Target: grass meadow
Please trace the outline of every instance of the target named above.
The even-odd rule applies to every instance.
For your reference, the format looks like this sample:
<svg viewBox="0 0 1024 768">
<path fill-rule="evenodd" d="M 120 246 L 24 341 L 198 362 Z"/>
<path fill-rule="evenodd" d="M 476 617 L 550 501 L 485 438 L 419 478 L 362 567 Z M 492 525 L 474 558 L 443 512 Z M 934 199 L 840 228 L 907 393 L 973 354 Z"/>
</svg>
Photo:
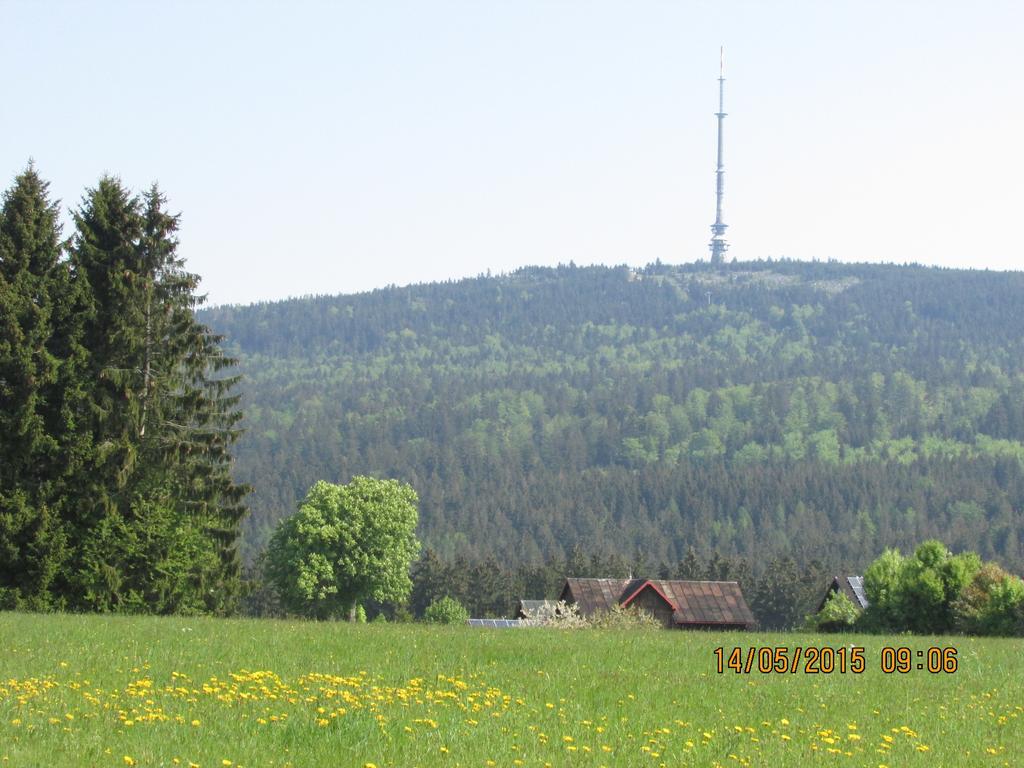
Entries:
<svg viewBox="0 0 1024 768">
<path fill-rule="evenodd" d="M 1024 640 L 938 638 L 530 629 L 500 630 L 384 624 L 357 625 L 253 620 L 0 614 L 0 766 L 198 766 L 205 768 L 273 766 L 640 766 L 1024 766 Z M 864 645 L 864 674 L 718 674 L 715 647 Z M 884 674 L 879 667 L 882 646 L 956 646 L 959 665 L 955 673 Z"/>
</svg>

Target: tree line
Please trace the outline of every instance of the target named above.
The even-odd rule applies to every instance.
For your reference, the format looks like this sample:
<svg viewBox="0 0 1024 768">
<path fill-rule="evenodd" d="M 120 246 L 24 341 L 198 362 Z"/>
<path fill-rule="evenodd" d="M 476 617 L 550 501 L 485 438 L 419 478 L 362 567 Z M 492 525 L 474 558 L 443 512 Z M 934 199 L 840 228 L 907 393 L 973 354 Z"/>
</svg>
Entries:
<svg viewBox="0 0 1024 768">
<path fill-rule="evenodd" d="M 641 555 L 628 559 L 608 550 L 587 552 L 577 546 L 566 558 L 537 564 L 508 564 L 489 556 L 475 561 L 462 556 L 447 560 L 428 547 L 411 565 L 408 590 L 391 600 L 364 599 L 360 605 L 369 621 L 378 618 L 394 621 L 430 620 L 431 608 L 447 598 L 459 604 L 471 617 L 486 618 L 514 617 L 521 599 L 557 599 L 567 577 L 648 578 L 695 580 L 737 581 L 762 629 L 784 630 L 800 627 L 822 600 L 833 574 L 819 561 L 800 563 L 788 555 L 770 561 L 756 577 L 750 563 L 741 556 L 728 557 L 689 550 L 681 560 L 673 564 L 653 562 Z M 253 588 L 244 603 L 244 612 L 256 616 L 304 615 L 325 618 L 321 608 L 335 604 L 335 596 L 345 592 L 344 584 L 320 600 L 295 599 L 294 587 L 302 581 L 302 567 L 292 567 L 285 576 L 273 561 L 281 562 L 280 545 L 271 544 L 269 560 L 261 560 L 247 574 Z M 285 519 L 275 534 L 274 541 L 296 524 Z M 310 554 L 322 548 L 323 537 L 318 537 L 317 545 L 308 547 Z M 320 516 L 314 531 L 325 523 Z M 334 616 L 349 616 L 347 609 Z"/>
<path fill-rule="evenodd" d="M 317 483 L 298 514 L 284 520 L 273 537 L 266 569 L 249 573 L 253 588 L 244 605 L 247 613 L 258 616 L 358 617 L 362 620 L 414 621 L 464 623 L 466 618 L 515 618 L 521 599 L 558 599 L 567 577 L 636 578 L 737 581 L 761 631 L 809 630 L 884 633 L 951 634 L 1024 636 L 1024 581 L 993 562 L 986 563 L 973 551 L 954 555 L 940 540 L 926 540 L 905 557 L 896 548 L 887 548 L 862 574 L 869 605 L 865 611 L 840 591 L 828 593 L 833 578 L 857 574 L 835 573 L 818 560 L 801 563 L 788 555 L 771 560 L 756 574 L 746 558 L 699 553 L 691 549 L 675 564 L 649 562 L 642 554 L 628 559 L 608 551 L 585 552 L 576 547 L 566 559 L 542 564 L 511 566 L 490 557 L 474 561 L 461 556 L 447 561 L 430 548 L 424 550 L 404 579 L 411 549 L 374 567 L 401 587 L 378 600 L 365 589 L 354 607 L 353 578 L 337 567 L 310 577 L 320 554 L 338 546 L 338 535 L 324 535 L 324 527 L 337 527 L 338 517 L 324 513 L 323 490 L 330 484 Z M 412 533 L 407 520 L 404 526 L 384 524 L 384 551 Z M 379 482 L 389 495 L 402 486 L 393 482 L 358 478 L 352 489 Z M 340 551 L 329 561 L 344 565 L 351 557 Z M 347 524 L 358 530 L 358 510 Z M 305 526 L 305 534 L 295 536 L 296 526 Z"/>
<path fill-rule="evenodd" d="M 420 536 L 439 555 L 526 564 L 560 560 L 597 542 L 630 559 L 639 549 L 652 561 L 675 563 L 690 549 L 748 559 L 757 575 L 775 558 L 817 559 L 840 571 L 859 572 L 882 549 L 937 537 L 1018 571 L 1024 564 L 1024 319 L 1015 308 L 1024 290 L 1024 275 L 904 266 L 763 261 L 721 266 L 652 264 L 640 271 L 622 267 L 525 268 L 507 275 L 254 305 L 205 309 L 202 318 L 224 335 L 245 376 L 246 434 L 238 444 L 238 477 L 255 487 L 241 545 L 247 561 L 254 561 L 277 523 L 317 478 L 398 477 L 410 483 L 421 497 Z"/>
<path fill-rule="evenodd" d="M 138 196 L 113 176 L 105 176 L 85 192 L 73 214 L 74 232 L 64 238 L 58 204 L 31 163 L 4 194 L 0 222 L 0 607 L 168 613 L 224 613 L 235 609 L 242 588 L 237 542 L 247 488 L 231 478 L 231 450 L 241 433 L 234 360 L 221 349 L 220 338 L 196 319 L 199 277 L 186 271 L 177 250 L 178 216 L 168 212 L 166 198 L 155 184 Z"/>
</svg>

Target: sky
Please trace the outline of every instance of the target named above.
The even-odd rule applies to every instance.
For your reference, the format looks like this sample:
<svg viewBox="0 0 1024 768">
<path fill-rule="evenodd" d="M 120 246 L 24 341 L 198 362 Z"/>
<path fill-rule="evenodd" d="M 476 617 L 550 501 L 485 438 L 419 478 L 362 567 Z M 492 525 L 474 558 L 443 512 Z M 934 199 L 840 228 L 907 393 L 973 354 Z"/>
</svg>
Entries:
<svg viewBox="0 0 1024 768">
<path fill-rule="evenodd" d="M 683 263 L 706 259 L 714 214 L 716 120 L 720 46 L 725 46 L 725 219 L 731 257 L 915 263 L 1017 271 L 1024 263 L 1024 48 L 1024 3 L 995 1 L 705 2 L 484 0 L 396 2 L 75 2 L 0 0 L 0 187 L 7 189 L 31 157 L 67 213 L 106 172 L 138 192 L 157 181 L 181 216 L 180 251 L 212 304 L 245 303 L 507 272 L 526 265 Z"/>
</svg>

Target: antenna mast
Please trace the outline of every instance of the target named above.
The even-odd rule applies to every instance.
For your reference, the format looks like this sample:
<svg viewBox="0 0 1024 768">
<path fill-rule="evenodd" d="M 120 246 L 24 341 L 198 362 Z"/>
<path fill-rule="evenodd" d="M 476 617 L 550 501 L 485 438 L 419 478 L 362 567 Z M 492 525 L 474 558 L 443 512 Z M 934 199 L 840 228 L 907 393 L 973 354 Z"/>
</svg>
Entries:
<svg viewBox="0 0 1024 768">
<path fill-rule="evenodd" d="M 716 185 L 716 217 L 715 222 L 711 227 L 713 235 L 709 245 L 711 252 L 711 264 L 724 264 L 725 254 L 728 249 L 728 245 L 724 238 L 727 226 L 722 220 L 722 202 L 724 190 L 723 141 L 723 121 L 726 116 L 724 109 L 724 46 L 720 51 L 719 104 L 719 109 L 716 115 L 718 122 Z"/>
</svg>

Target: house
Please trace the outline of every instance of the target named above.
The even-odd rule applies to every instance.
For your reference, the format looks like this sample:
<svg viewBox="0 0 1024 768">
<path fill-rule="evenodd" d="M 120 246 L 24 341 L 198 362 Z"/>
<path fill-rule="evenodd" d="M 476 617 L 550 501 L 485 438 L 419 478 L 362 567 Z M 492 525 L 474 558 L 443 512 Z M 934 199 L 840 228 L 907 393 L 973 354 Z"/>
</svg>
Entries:
<svg viewBox="0 0 1024 768">
<path fill-rule="evenodd" d="M 736 582 L 661 580 L 647 579 L 567 578 L 559 599 L 569 603 L 575 603 L 581 615 L 590 616 L 619 606 L 626 608 L 635 606 L 651 614 L 666 627 L 702 629 L 751 629 L 755 620 Z"/>
<path fill-rule="evenodd" d="M 815 612 L 820 612 L 831 595 L 837 592 L 843 592 L 855 606 L 862 610 L 868 607 L 868 602 L 864 588 L 862 576 L 835 576 Z"/>
</svg>

